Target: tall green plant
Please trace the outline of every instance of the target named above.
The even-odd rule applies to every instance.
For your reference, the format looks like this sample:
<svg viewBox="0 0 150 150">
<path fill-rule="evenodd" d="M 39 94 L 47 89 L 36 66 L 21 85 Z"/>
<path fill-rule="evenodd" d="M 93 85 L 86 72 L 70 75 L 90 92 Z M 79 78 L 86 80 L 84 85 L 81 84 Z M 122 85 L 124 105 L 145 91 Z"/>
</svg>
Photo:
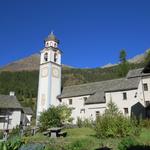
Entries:
<svg viewBox="0 0 150 150">
<path fill-rule="evenodd" d="M 61 105 L 57 106 L 52 106 L 47 110 L 41 113 L 41 115 L 39 119 L 40 126 L 41 130 L 45 130 L 51 127 L 57 127 L 63 125 L 63 124 L 68 122 L 72 120 L 71 117 L 71 109 L 64 105 Z"/>
<path fill-rule="evenodd" d="M 116 105 L 111 101 L 110 101 L 107 106 L 107 108 L 105 112 L 102 116 L 98 116 L 96 120 L 95 127 L 95 129 L 97 137 L 103 138 L 110 137 L 125 137 L 134 134 L 135 136 L 135 131 L 138 131 L 136 130 L 137 128 L 139 132 L 139 126 L 138 126 L 132 121 L 128 118 L 124 116 L 119 111 Z"/>
</svg>

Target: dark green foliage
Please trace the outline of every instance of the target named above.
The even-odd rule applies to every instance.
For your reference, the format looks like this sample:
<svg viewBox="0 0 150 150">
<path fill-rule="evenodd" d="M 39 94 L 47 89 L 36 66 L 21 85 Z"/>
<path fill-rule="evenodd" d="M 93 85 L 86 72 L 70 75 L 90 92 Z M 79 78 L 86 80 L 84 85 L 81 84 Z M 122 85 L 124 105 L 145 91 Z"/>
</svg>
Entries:
<svg viewBox="0 0 150 150">
<path fill-rule="evenodd" d="M 39 77 L 38 71 L 33 71 L 29 72 L 27 71 L 23 71 L 21 72 L 1 72 L 0 75 L 0 93 L 3 94 L 9 94 L 10 91 L 15 91 L 16 95 L 20 98 L 20 100 L 23 98 L 29 98 L 36 97 L 37 95 L 38 75 Z"/>
<path fill-rule="evenodd" d="M 124 49 L 120 51 L 120 57 L 119 55 L 120 61 L 121 63 L 125 63 L 126 61 L 126 53 L 125 49 Z"/>
<path fill-rule="evenodd" d="M 24 131 L 24 136 L 31 136 L 32 134 L 31 130 L 32 130 L 31 126 L 27 126 Z"/>
<path fill-rule="evenodd" d="M 128 72 L 130 68 L 130 64 L 126 61 L 126 51 L 124 49 L 120 51 L 120 58 L 119 56 L 120 60 L 120 64 L 118 66 L 118 75 L 121 77 L 127 76 L 126 75 Z"/>
<path fill-rule="evenodd" d="M 63 124 L 68 122 L 72 120 L 70 116 L 71 116 L 71 109 L 64 105 L 60 105 L 56 107 L 54 106 L 52 106 L 47 110 L 41 113 L 39 120 L 39 123 L 41 131 L 45 130 L 51 127 L 58 127 L 63 125 Z"/>
<path fill-rule="evenodd" d="M 150 49 L 148 49 L 145 54 L 145 62 L 144 60 L 145 65 L 150 62 Z"/>
<path fill-rule="evenodd" d="M 9 138 L 16 136 L 19 136 L 20 134 L 20 130 L 19 126 L 16 126 L 16 128 L 13 128 L 9 135 Z"/>
<path fill-rule="evenodd" d="M 0 94 L 4 94 L 9 95 L 10 90 L 15 92 L 18 99 L 23 106 L 28 106 L 32 108 L 32 110 L 35 110 L 36 106 L 36 104 L 35 97 L 37 96 L 38 78 L 39 74 L 38 71 L 33 71 L 29 72 L 27 71 L 24 71 L 20 72 L 0 72 Z"/>
<path fill-rule="evenodd" d="M 127 150 L 129 147 L 137 145 L 139 143 L 132 137 L 127 137 L 123 139 L 122 140 L 118 145 L 118 149 L 121 150 Z"/>
<path fill-rule="evenodd" d="M 6 142 L 7 148 L 7 150 L 17 150 L 22 146 L 20 145 L 24 144 L 20 137 L 19 136 L 15 136 L 11 138 Z"/>
</svg>

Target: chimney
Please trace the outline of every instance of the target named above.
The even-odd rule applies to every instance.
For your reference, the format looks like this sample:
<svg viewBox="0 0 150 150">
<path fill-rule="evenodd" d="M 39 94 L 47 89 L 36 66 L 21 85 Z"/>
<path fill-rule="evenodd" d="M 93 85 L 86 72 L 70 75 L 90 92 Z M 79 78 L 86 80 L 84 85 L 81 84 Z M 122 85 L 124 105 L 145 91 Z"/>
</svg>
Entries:
<svg viewBox="0 0 150 150">
<path fill-rule="evenodd" d="M 15 96 L 15 92 L 14 91 L 10 91 L 9 95 L 11 96 Z"/>
</svg>

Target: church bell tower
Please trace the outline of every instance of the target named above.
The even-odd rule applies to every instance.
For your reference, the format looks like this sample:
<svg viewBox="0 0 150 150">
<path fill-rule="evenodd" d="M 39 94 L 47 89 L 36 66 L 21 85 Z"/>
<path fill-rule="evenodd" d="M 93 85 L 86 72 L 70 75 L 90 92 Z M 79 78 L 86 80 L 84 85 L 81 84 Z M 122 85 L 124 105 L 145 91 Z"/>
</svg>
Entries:
<svg viewBox="0 0 150 150">
<path fill-rule="evenodd" d="M 40 115 L 40 113 L 46 110 L 52 105 L 56 106 L 59 105 L 59 101 L 57 98 L 61 93 L 61 51 L 58 47 L 59 41 L 53 33 L 52 33 L 44 40 L 45 47 L 41 52 L 40 66 L 39 75 L 38 95 L 37 104 L 37 112 L 36 117 L 37 115 L 37 122 Z"/>
</svg>

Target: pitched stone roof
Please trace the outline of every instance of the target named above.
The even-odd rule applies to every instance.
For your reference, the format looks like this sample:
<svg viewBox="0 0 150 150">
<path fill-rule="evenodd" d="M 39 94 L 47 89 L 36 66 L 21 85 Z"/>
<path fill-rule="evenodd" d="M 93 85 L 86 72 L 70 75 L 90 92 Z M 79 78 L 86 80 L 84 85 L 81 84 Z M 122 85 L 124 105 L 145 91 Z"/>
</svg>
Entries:
<svg viewBox="0 0 150 150">
<path fill-rule="evenodd" d="M 2 95 L 0 95 L 0 108 L 20 108 L 21 109 L 22 108 L 16 97 L 16 96 Z"/>
<path fill-rule="evenodd" d="M 144 68 L 140 68 L 138 69 L 134 69 L 129 71 L 127 75 L 127 78 L 132 78 L 141 77 L 142 75 L 142 77 L 146 76 L 150 76 L 150 73 L 148 72 L 143 73 L 145 72 L 143 72 Z"/>
<path fill-rule="evenodd" d="M 77 85 L 65 87 L 64 88 L 62 92 L 62 93 L 59 98 L 65 98 L 81 96 L 86 95 L 92 95 L 87 99 L 86 104 L 97 103 L 101 103 L 105 102 L 105 92 L 109 92 L 120 91 L 126 90 L 137 89 L 139 84 L 140 78 L 136 77 L 138 78 L 129 78 L 131 79 L 123 78 L 117 79 L 104 81 L 98 82 L 89 83 L 87 84 Z"/>
<path fill-rule="evenodd" d="M 32 109 L 29 107 L 23 107 L 23 111 L 25 114 L 32 115 L 33 113 Z"/>
<path fill-rule="evenodd" d="M 129 71 L 127 75 L 127 79 L 128 78 L 140 77 L 142 73 L 143 69 L 144 68 L 140 68 L 138 69 L 134 69 Z"/>
</svg>

